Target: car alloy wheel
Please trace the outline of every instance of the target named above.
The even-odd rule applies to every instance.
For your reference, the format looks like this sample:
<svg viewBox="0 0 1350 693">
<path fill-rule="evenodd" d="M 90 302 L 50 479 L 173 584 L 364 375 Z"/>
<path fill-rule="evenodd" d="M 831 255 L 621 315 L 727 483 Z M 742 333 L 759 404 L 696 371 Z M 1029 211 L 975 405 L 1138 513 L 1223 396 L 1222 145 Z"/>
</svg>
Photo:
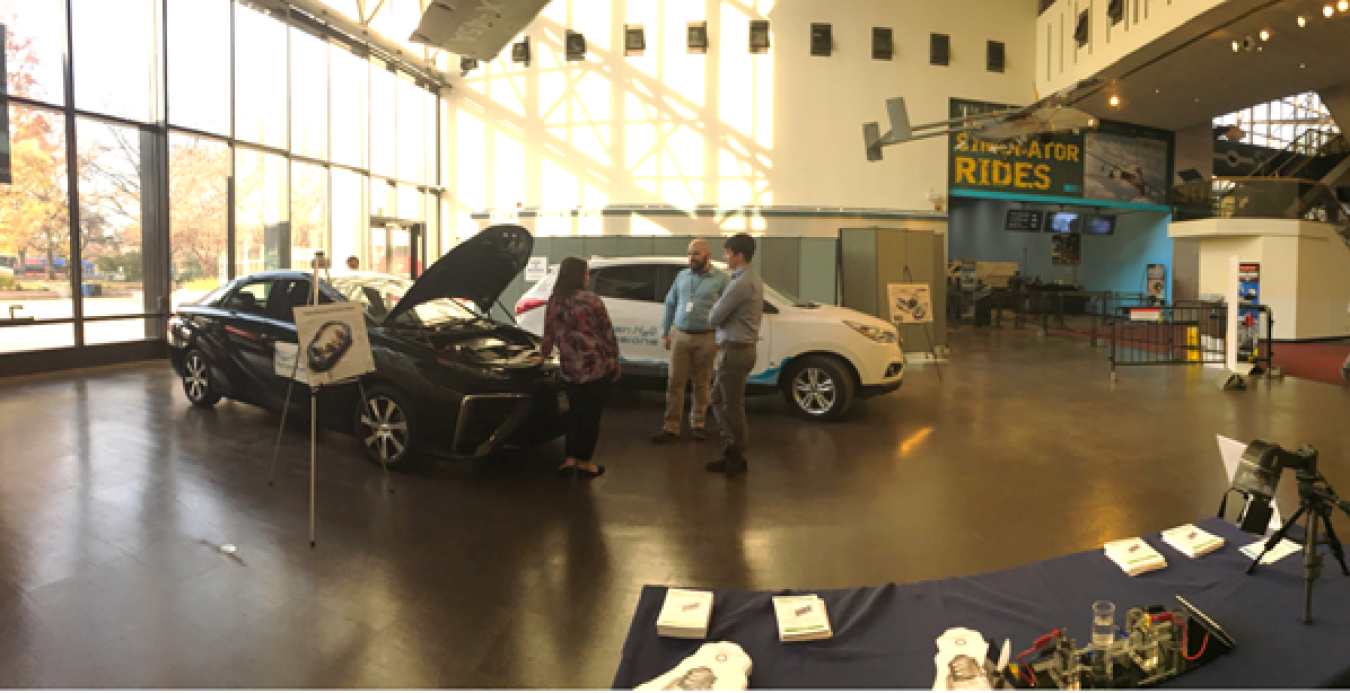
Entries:
<svg viewBox="0 0 1350 693">
<path fill-rule="evenodd" d="M 384 392 L 372 392 L 367 395 L 365 404 L 360 415 L 360 435 L 364 446 L 373 460 L 386 465 L 393 465 L 403 459 L 411 443 L 407 412 L 393 396 Z"/>
<path fill-rule="evenodd" d="M 196 351 L 191 351 L 184 357 L 182 380 L 185 393 L 191 403 L 196 406 L 209 407 L 215 404 L 221 398 L 212 385 L 209 365 L 203 355 Z"/>
<path fill-rule="evenodd" d="M 801 410 L 814 416 L 823 416 L 831 411 L 837 399 L 837 390 L 835 380 L 823 368 L 807 367 L 798 372 L 792 383 L 792 389 L 797 405 Z"/>
</svg>

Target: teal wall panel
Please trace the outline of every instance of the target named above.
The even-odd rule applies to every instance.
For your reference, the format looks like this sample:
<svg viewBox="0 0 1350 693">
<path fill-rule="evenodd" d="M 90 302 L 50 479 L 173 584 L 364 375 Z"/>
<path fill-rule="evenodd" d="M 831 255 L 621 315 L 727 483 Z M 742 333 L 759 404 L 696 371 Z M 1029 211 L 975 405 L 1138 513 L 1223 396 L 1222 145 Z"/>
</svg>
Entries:
<svg viewBox="0 0 1350 693">
<path fill-rule="evenodd" d="M 797 294 L 802 299 L 824 304 L 835 304 L 838 300 L 836 282 L 838 241 L 834 239 L 820 238 L 802 238 L 799 255 L 799 280 Z"/>
</svg>

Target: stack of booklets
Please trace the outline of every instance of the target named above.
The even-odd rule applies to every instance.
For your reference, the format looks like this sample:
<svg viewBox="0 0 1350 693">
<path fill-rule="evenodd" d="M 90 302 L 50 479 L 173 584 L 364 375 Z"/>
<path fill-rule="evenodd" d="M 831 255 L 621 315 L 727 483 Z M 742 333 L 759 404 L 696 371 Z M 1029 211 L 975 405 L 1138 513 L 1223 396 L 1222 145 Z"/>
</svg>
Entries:
<svg viewBox="0 0 1350 693">
<path fill-rule="evenodd" d="M 1196 558 L 1217 550 L 1223 547 L 1225 543 L 1223 539 L 1191 524 L 1188 524 L 1162 532 L 1163 540 L 1190 558 Z"/>
<path fill-rule="evenodd" d="M 1105 543 L 1105 554 L 1130 576 L 1136 576 L 1143 573 L 1167 567 L 1164 557 L 1139 537 Z"/>
<path fill-rule="evenodd" d="M 1289 539 L 1285 538 L 1262 558 L 1262 564 L 1270 564 L 1292 555 L 1303 551 L 1303 546 Z M 1262 539 L 1252 544 L 1241 547 L 1240 551 L 1249 558 L 1254 559 L 1263 552 L 1268 539 Z"/>
<path fill-rule="evenodd" d="M 827 639 L 833 636 L 824 601 L 815 595 L 802 595 L 800 596 L 779 596 L 772 598 L 777 620 L 781 642 L 795 642 Z"/>
<path fill-rule="evenodd" d="M 706 639 L 713 607 L 713 593 L 705 591 L 674 589 L 669 589 L 657 622 L 658 635 L 665 637 L 696 639 Z"/>
</svg>

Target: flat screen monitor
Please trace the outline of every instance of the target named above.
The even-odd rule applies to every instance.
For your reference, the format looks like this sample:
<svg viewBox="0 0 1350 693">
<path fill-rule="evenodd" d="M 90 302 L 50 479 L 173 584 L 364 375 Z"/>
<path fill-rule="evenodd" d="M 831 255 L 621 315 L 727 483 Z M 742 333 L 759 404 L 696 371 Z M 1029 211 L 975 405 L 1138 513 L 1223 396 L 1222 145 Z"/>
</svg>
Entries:
<svg viewBox="0 0 1350 693">
<path fill-rule="evenodd" d="M 1008 210 L 1006 219 L 1005 229 L 1009 231 L 1016 231 L 1035 232 L 1040 231 L 1043 224 L 1043 212 L 1038 210 Z"/>
<path fill-rule="evenodd" d="M 1076 213 L 1060 212 L 1048 214 L 1046 221 L 1045 231 L 1055 233 L 1074 233 L 1079 231 L 1080 214 Z"/>
<path fill-rule="evenodd" d="M 1085 235 L 1113 235 L 1116 223 L 1116 216 L 1093 216 L 1085 219 L 1082 231 Z"/>
</svg>

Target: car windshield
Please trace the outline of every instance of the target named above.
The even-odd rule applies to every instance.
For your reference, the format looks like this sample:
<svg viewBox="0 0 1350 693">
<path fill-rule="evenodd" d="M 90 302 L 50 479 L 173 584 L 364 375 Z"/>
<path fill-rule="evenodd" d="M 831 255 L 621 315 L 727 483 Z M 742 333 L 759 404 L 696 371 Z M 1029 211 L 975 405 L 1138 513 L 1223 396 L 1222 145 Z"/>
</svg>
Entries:
<svg viewBox="0 0 1350 693">
<path fill-rule="evenodd" d="M 332 283 L 338 291 L 349 299 L 362 305 L 367 315 L 373 320 L 381 323 L 413 286 L 414 280 L 386 275 L 365 275 L 335 278 Z M 483 317 L 462 302 L 446 298 L 440 298 L 421 303 L 399 317 L 397 321 L 428 327 L 444 324 L 465 322 L 479 319 Z"/>
</svg>

